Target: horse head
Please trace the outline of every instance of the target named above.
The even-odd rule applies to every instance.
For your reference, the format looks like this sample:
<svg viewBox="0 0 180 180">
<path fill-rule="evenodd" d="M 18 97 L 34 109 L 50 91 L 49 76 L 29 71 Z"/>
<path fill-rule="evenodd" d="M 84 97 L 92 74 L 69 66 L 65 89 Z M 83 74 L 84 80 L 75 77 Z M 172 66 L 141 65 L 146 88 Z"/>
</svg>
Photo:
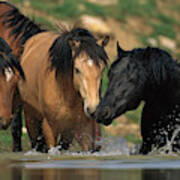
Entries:
<svg viewBox="0 0 180 180">
<path fill-rule="evenodd" d="M 106 37 L 98 43 L 97 39 L 87 30 L 82 28 L 75 28 L 70 31 L 63 31 L 60 37 L 56 39 L 50 50 L 50 56 L 52 57 L 51 66 L 56 68 L 56 75 L 61 74 L 60 76 L 67 80 L 68 77 L 71 77 L 72 81 L 74 81 L 69 84 L 73 84 L 76 94 L 79 93 L 83 101 L 84 106 L 84 110 L 87 116 L 89 117 L 94 113 L 99 102 L 99 93 L 101 85 L 102 73 L 104 68 L 107 63 L 108 58 L 104 48 L 107 44 L 109 40 L 109 37 Z"/>
<path fill-rule="evenodd" d="M 72 41 L 69 41 L 72 51 L 72 53 L 74 57 L 73 76 L 74 87 L 79 93 L 83 99 L 84 105 L 84 112 L 85 112 L 87 116 L 91 116 L 95 111 L 99 102 L 100 97 L 100 93 L 102 77 L 102 73 L 104 69 L 105 65 L 106 64 L 102 61 L 95 58 L 100 58 L 95 56 L 97 56 L 96 54 L 93 58 L 89 52 L 89 55 L 87 50 L 82 50 L 77 56 L 76 53 L 79 47 L 80 48 L 82 42 L 82 48 L 83 46 L 83 42 L 74 40 L 70 40 Z M 97 45 L 96 43 L 97 48 L 101 49 L 105 45 L 107 44 L 107 38 L 106 38 L 101 42 L 101 46 Z M 90 48 L 89 51 L 91 51 Z"/>
<path fill-rule="evenodd" d="M 98 106 L 97 110 L 95 114 L 95 115 L 97 122 L 100 122 L 106 125 L 109 125 L 112 121 L 113 119 L 129 110 L 134 110 L 132 109 L 138 108 L 137 107 L 142 99 L 143 90 L 146 74 L 141 64 L 137 59 L 133 57 L 133 51 L 126 51 L 124 50 L 117 44 L 118 57 L 116 61 L 112 64 L 108 73 L 108 77 L 109 81 L 108 87 L 104 97 Z"/>
<path fill-rule="evenodd" d="M 23 78 L 24 80 L 24 74 L 22 69 L 19 63 L 12 54 L 11 51 L 10 47 L 7 44 L 3 39 L 0 39 L 0 90 L 0 129 L 6 129 L 9 125 L 10 124 L 13 117 L 12 112 L 13 97 L 15 92 L 17 83 L 20 78 Z"/>
</svg>

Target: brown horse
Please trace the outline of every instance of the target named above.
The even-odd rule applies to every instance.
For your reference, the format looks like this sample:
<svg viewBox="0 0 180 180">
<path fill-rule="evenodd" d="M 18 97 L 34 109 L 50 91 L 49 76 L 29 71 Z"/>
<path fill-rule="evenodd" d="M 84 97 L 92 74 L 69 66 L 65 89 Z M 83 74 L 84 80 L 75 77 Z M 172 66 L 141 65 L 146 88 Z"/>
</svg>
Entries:
<svg viewBox="0 0 180 180">
<path fill-rule="evenodd" d="M 8 44 L 12 50 L 12 52 L 17 58 L 17 60 L 19 60 L 23 50 L 23 46 L 28 39 L 34 35 L 41 32 L 46 31 L 42 29 L 39 26 L 34 23 L 27 17 L 22 14 L 16 7 L 9 3 L 1 0 L 0 5 L 0 37 L 2 37 Z M 14 147 L 13 145 L 13 151 L 21 151 L 21 134 L 22 120 L 21 113 L 22 109 L 18 101 L 18 96 L 16 96 L 16 100 L 14 102 L 15 106 L 14 110 L 16 115 L 14 119 L 11 128 L 12 126 L 12 133 Z"/>
<path fill-rule="evenodd" d="M 17 57 L 19 57 L 21 54 L 23 50 L 23 45 L 27 40 L 28 39 L 33 36 L 33 35 L 44 31 L 39 26 L 35 24 L 30 20 L 22 14 L 20 13 L 18 9 L 8 2 L 2 1 L 0 3 L 0 37 L 1 37 L 8 43 L 12 50 L 13 54 Z"/>
<path fill-rule="evenodd" d="M 34 24 L 31 20 L 22 14 L 20 12 L 17 8 L 7 2 L 0 1 L 0 6 L 0 36 L 2 36 L 7 41 L 13 52 L 16 56 L 20 57 L 23 50 L 23 46 L 29 38 L 36 34 L 46 31 L 42 29 L 38 26 L 39 25 Z M 21 135 L 20 137 L 22 123 L 20 119 L 21 119 L 21 108 L 18 108 L 17 116 L 13 122 L 12 127 L 12 131 L 14 143 L 14 145 L 16 145 L 13 149 L 13 151 L 20 151 L 21 149 Z M 98 125 L 96 125 L 97 129 L 96 127 L 97 134 L 99 134 Z M 77 139 L 79 139 L 80 138 L 76 135 Z"/>
<path fill-rule="evenodd" d="M 17 82 L 21 79 L 25 80 L 23 71 L 19 63 L 12 54 L 11 49 L 5 41 L 1 38 L 0 39 L 0 129 L 6 129 L 9 125 L 11 122 L 13 118 L 12 111 L 13 99 L 15 91 L 17 86 Z"/>
<path fill-rule="evenodd" d="M 93 114 L 99 102 L 99 90 L 101 85 L 102 71 L 107 62 L 107 56 L 104 50 L 104 47 L 107 43 L 106 38 L 101 45 L 98 45 L 96 39 L 87 30 L 80 28 L 75 28 L 69 31 L 63 30 L 62 34 L 59 34 L 51 32 L 44 32 L 31 37 L 25 44 L 24 50 L 21 59 L 21 64 L 26 76 L 26 82 L 21 81 L 18 86 L 19 88 L 23 103 L 25 116 L 28 132 L 32 142 L 32 147 L 34 147 L 42 124 L 42 129 L 48 149 L 57 145 L 57 139 L 59 134 L 61 134 L 61 143 L 63 147 L 67 148 L 74 138 L 75 133 L 78 137 L 79 144 L 82 146 L 82 150 L 90 150 L 95 149 L 94 142 L 95 121 L 89 117 Z"/>
</svg>

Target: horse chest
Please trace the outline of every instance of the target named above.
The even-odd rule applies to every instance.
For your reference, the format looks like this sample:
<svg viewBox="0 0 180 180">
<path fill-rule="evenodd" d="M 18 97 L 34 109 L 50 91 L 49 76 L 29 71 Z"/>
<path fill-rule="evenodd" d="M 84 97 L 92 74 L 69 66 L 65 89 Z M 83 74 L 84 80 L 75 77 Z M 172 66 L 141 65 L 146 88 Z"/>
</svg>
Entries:
<svg viewBox="0 0 180 180">
<path fill-rule="evenodd" d="M 171 142 L 172 148 L 175 150 L 180 149 L 180 140 L 179 142 L 180 136 L 180 105 L 176 104 L 177 105 L 172 106 L 172 108 L 167 111 L 157 112 L 152 116 L 152 122 L 151 126 L 147 129 L 146 130 L 146 132 L 142 133 L 144 144 L 143 149 L 146 145 L 146 148 L 149 147 L 149 150 L 147 151 L 151 151 L 152 147 L 162 147 Z M 143 118 L 144 124 L 147 119 L 144 119 Z M 143 128 L 146 128 L 145 125 L 146 127 L 145 123 Z"/>
<path fill-rule="evenodd" d="M 54 105 L 47 106 L 43 109 L 44 111 L 44 115 L 50 123 L 54 125 L 55 124 L 57 125 L 58 129 L 62 130 L 71 128 L 75 127 L 76 124 L 81 121 L 81 117 L 83 112 L 79 107 L 79 110 L 72 108 L 67 105 L 59 103 L 55 103 Z"/>
</svg>

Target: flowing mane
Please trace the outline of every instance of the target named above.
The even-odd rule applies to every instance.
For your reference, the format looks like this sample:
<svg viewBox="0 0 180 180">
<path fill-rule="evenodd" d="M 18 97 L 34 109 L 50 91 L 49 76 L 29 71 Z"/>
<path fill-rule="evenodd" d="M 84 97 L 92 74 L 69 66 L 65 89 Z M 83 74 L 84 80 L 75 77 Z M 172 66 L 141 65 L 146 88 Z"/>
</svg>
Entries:
<svg viewBox="0 0 180 180">
<path fill-rule="evenodd" d="M 13 55 L 11 49 L 5 41 L 1 38 L 0 39 L 0 70 L 3 74 L 5 73 L 5 69 L 9 67 L 14 71 L 16 69 L 17 69 L 21 77 L 25 80 L 24 72 L 23 71 L 20 65 L 20 64 Z"/>
<path fill-rule="evenodd" d="M 72 72 L 73 61 L 81 52 L 85 52 L 98 66 L 101 60 L 105 63 L 103 64 L 107 64 L 107 61 L 108 57 L 104 49 L 104 48 L 97 44 L 97 40 L 88 30 L 81 28 L 74 28 L 70 30 L 65 29 L 61 28 L 62 30 L 61 34 L 60 35 L 54 42 L 49 51 L 51 62 L 51 66 L 52 68 L 56 68 L 56 75 L 59 73 L 65 73 Z M 80 44 L 79 48 L 75 50 L 75 53 L 73 57 L 72 54 L 72 50 L 68 42 L 70 40 L 75 40 L 79 42 L 80 42 Z"/>
<path fill-rule="evenodd" d="M 21 42 L 23 44 L 32 36 L 38 33 L 45 31 L 45 30 L 42 29 L 32 21 L 28 18 L 23 15 L 16 7 L 8 3 L 9 2 L 2 1 L 1 3 L 0 1 L 0 5 L 3 4 L 9 6 L 9 10 L 5 11 L 4 13 L 0 13 L 0 18 L 3 18 L 2 22 L 5 27 L 8 28 L 12 28 L 12 29 L 9 35 L 11 36 L 13 35 L 15 40 L 16 39 L 18 38 Z"/>
<path fill-rule="evenodd" d="M 159 85 L 163 83 L 161 82 L 166 82 L 170 80 L 169 78 L 173 78 L 174 74 L 174 68 L 178 65 L 179 67 L 179 65 L 172 57 L 169 53 L 161 49 L 157 48 L 148 47 L 144 49 L 136 49 L 131 52 L 131 59 L 132 57 L 133 61 L 137 61 L 138 58 L 141 63 L 142 63 L 144 67 L 147 67 L 147 71 L 146 69 L 148 81 L 154 81 L 153 85 Z"/>
</svg>

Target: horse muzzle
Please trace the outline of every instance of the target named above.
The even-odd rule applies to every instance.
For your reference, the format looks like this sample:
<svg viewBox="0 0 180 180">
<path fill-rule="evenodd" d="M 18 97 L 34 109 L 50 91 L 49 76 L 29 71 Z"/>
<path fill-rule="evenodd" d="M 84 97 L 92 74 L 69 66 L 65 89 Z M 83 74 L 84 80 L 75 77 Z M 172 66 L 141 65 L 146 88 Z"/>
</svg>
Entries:
<svg viewBox="0 0 180 180">
<path fill-rule="evenodd" d="M 84 106 L 84 111 L 85 113 L 89 118 L 93 118 L 94 116 L 94 112 L 95 114 L 96 108 L 98 106 L 89 107 L 91 106 L 86 106 L 86 103 Z"/>
<path fill-rule="evenodd" d="M 101 123 L 105 125 L 107 125 L 111 124 L 112 120 L 111 115 L 111 111 L 109 107 L 107 106 L 104 107 L 99 109 L 99 107 L 94 114 L 94 117 L 97 123 Z"/>
<path fill-rule="evenodd" d="M 10 125 L 13 119 L 13 117 L 11 117 L 7 120 L 3 119 L 5 118 L 0 117 L 0 130 L 6 130 Z"/>
</svg>

